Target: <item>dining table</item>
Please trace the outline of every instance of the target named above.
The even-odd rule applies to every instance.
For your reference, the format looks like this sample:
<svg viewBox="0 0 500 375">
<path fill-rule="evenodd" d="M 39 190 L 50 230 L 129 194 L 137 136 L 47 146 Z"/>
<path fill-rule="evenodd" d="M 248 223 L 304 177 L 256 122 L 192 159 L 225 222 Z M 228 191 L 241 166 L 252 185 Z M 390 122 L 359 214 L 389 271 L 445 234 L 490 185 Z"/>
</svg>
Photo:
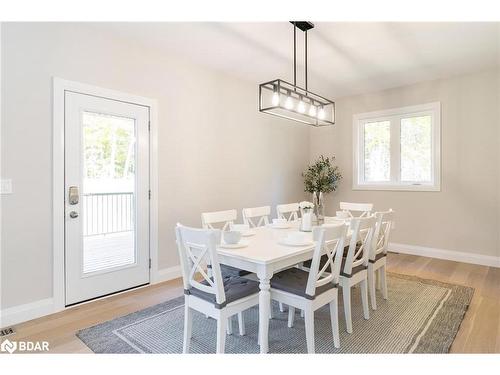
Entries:
<svg viewBox="0 0 500 375">
<path fill-rule="evenodd" d="M 304 245 L 295 246 L 283 244 L 283 240 L 290 232 L 299 231 L 299 221 L 290 222 L 289 228 L 276 228 L 271 224 L 251 229 L 251 236 L 241 237 L 249 243 L 245 247 L 235 248 L 218 247 L 218 258 L 220 263 L 254 273 L 259 280 L 259 335 L 260 353 L 267 353 L 269 349 L 269 319 L 271 308 L 270 280 L 275 273 L 299 264 L 312 258 L 316 243 L 313 239 L 313 232 L 305 232 L 308 243 Z M 331 222 L 341 225 L 345 223 L 340 220 Z M 346 245 L 348 240 L 346 237 Z"/>
</svg>

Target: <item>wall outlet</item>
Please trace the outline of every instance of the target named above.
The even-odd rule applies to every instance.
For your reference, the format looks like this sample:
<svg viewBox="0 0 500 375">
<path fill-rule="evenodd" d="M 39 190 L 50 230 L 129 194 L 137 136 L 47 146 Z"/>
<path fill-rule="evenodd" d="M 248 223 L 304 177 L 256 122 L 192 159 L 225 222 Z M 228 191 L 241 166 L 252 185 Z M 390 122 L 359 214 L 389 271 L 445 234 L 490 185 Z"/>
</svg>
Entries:
<svg viewBox="0 0 500 375">
<path fill-rule="evenodd" d="M 3 194 L 12 194 L 12 180 L 10 179 L 1 179 L 0 182 L 0 193 Z"/>
</svg>

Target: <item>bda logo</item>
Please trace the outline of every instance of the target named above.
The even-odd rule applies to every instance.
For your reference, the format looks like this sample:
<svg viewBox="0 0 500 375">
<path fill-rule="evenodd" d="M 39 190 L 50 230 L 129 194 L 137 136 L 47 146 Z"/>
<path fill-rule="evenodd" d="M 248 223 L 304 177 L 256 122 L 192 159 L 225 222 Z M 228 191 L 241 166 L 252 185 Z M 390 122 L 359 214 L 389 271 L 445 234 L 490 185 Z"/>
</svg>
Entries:
<svg viewBox="0 0 500 375">
<path fill-rule="evenodd" d="M 0 351 L 5 352 L 9 352 L 11 355 L 17 348 L 17 342 L 11 342 L 11 341 L 7 339 L 1 343 L 0 346 Z"/>
</svg>

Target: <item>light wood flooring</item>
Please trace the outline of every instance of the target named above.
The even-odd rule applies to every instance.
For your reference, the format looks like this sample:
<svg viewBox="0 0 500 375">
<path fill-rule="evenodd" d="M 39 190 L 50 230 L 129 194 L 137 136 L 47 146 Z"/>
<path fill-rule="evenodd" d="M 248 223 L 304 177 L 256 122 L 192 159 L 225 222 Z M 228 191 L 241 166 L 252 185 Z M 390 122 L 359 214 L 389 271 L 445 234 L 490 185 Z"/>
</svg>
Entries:
<svg viewBox="0 0 500 375">
<path fill-rule="evenodd" d="M 388 254 L 388 271 L 474 287 L 475 293 L 471 304 L 451 349 L 452 353 L 500 353 L 500 268 L 482 266 L 401 254 Z M 74 335 L 78 330 L 134 312 L 175 297 L 182 295 L 182 285 L 180 279 L 170 281 L 84 304 L 59 313 L 27 322 L 16 326 L 17 333 L 11 339 L 16 340 L 49 340 L 51 353 L 87 353 L 91 351 Z"/>
</svg>

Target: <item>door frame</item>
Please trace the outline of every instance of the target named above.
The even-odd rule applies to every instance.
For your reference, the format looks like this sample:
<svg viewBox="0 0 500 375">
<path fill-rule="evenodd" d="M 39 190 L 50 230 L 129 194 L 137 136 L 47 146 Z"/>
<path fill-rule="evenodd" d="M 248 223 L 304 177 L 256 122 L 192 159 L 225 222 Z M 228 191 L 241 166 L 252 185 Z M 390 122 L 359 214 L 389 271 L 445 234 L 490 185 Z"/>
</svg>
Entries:
<svg viewBox="0 0 500 375">
<path fill-rule="evenodd" d="M 150 271 L 150 285 L 158 281 L 158 158 L 157 154 L 158 148 L 158 124 L 157 101 L 152 99 L 64 79 L 53 77 L 53 203 L 52 212 L 53 230 L 53 293 L 54 313 L 66 309 L 65 302 L 65 192 L 64 186 L 65 182 L 64 162 L 65 156 L 65 142 L 64 138 L 65 126 L 65 92 L 70 91 L 150 107 L 150 121 L 149 172 L 151 196 L 149 218 L 149 239 L 151 266 Z"/>
</svg>

